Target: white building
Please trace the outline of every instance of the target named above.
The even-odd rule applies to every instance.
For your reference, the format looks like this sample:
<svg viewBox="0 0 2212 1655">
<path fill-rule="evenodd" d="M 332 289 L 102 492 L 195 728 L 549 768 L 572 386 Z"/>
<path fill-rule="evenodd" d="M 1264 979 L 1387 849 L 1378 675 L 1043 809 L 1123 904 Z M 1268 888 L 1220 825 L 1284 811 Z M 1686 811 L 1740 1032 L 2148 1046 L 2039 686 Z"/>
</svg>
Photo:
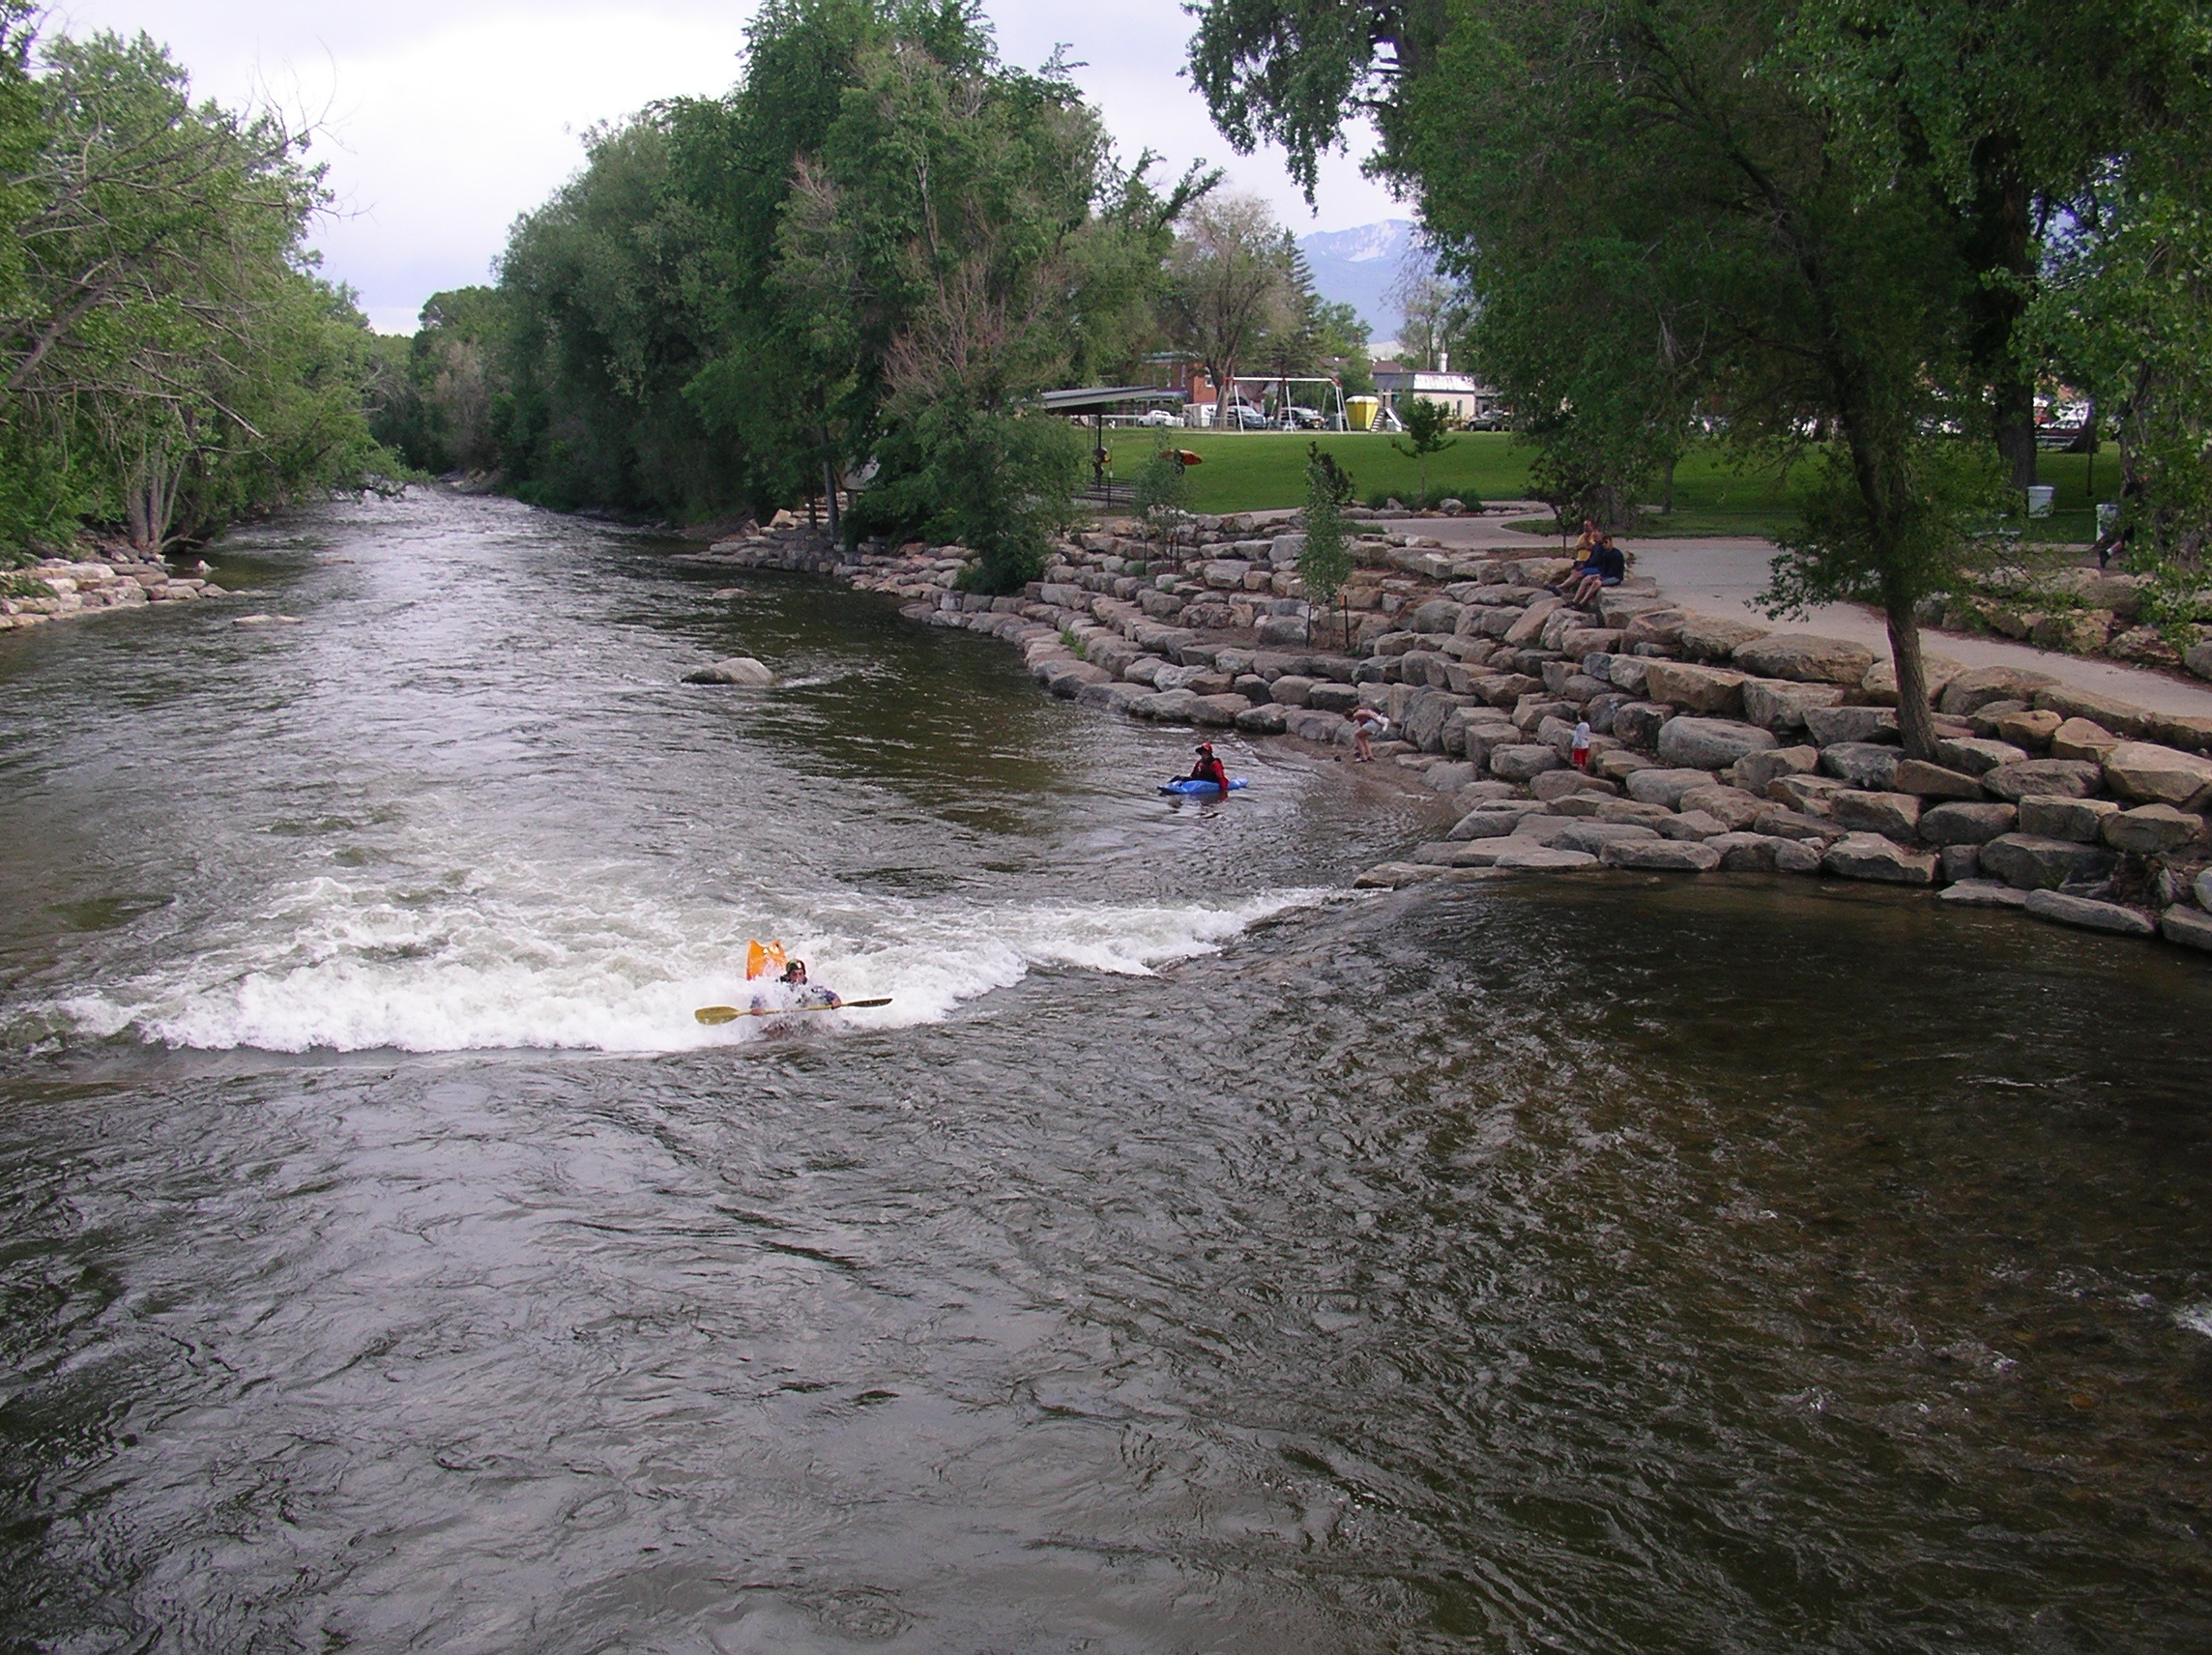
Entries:
<svg viewBox="0 0 2212 1655">
<path fill-rule="evenodd" d="M 1409 368 L 1395 361 L 1375 362 L 1372 371 L 1379 393 L 1395 407 L 1418 397 L 1441 404 L 1457 422 L 1463 423 L 1488 416 L 1501 408 L 1497 393 L 1468 374 Z"/>
</svg>

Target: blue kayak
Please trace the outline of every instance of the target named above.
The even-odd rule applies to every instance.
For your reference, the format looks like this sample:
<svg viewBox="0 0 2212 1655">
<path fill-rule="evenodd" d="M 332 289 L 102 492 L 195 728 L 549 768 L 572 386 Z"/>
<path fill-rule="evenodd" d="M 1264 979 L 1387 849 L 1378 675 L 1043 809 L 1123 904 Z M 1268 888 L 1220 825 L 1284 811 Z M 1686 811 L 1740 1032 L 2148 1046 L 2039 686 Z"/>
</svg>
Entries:
<svg viewBox="0 0 2212 1655">
<path fill-rule="evenodd" d="M 1214 782 L 1184 777 L 1160 785 L 1157 791 L 1162 794 L 1214 796 L 1220 793 L 1220 788 Z M 1230 791 L 1243 790 L 1247 785 L 1245 778 L 1233 778 L 1229 784 Z"/>
</svg>

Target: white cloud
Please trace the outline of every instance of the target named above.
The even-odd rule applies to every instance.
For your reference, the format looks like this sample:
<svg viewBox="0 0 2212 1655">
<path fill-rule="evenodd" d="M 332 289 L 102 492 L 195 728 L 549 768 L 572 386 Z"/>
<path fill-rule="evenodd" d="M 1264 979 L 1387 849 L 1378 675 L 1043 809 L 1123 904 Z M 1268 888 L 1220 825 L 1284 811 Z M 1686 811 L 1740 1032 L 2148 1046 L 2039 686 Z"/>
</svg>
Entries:
<svg viewBox="0 0 2212 1655">
<path fill-rule="evenodd" d="M 751 0 L 653 0 L 618 7 L 601 0 L 388 0 L 388 4 L 312 8 L 268 0 L 68 0 L 48 25 L 81 35 L 101 28 L 154 34 L 193 74 L 196 92 L 234 104 L 256 98 L 321 121 L 327 134 L 315 156 L 328 164 L 341 212 L 317 232 L 326 275 L 352 283 L 378 328 L 406 333 L 430 292 L 487 279 L 513 218 L 540 204 L 581 162 L 581 133 L 660 98 L 720 94 L 736 79 Z M 1236 157 L 1207 118 L 1203 102 L 1178 73 L 1192 25 L 1178 0 L 1105 0 L 1078 13 L 1049 0 L 987 0 L 1006 60 L 1034 68 L 1064 41 L 1082 85 L 1129 159 L 1146 146 L 1163 155 L 1171 173 L 1199 157 L 1228 167 L 1235 187 L 1266 195 L 1295 230 L 1346 227 L 1406 213 L 1348 157 L 1331 157 L 1324 167 L 1318 213 L 1310 215 L 1276 156 Z"/>
</svg>

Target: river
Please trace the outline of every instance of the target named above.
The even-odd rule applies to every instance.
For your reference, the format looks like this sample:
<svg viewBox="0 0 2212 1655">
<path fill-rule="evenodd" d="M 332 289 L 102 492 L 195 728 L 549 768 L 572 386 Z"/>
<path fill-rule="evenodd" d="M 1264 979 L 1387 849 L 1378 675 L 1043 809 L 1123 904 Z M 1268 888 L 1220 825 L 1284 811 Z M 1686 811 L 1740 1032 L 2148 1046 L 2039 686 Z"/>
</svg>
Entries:
<svg viewBox="0 0 2212 1655">
<path fill-rule="evenodd" d="M 491 501 L 436 497 L 326 508 L 234 535 L 208 555 L 242 599 L 50 626 L 0 642 L 0 1639 L 6 1650 L 910 1651 L 2158 1651 L 2212 1645 L 2212 973 L 2177 953 L 1819 882 L 1588 876 L 1350 897 L 1349 875 L 1438 831 L 1440 805 L 1354 767 L 1225 742 L 1252 789 L 1218 806 L 1156 798 L 1190 740 L 1042 697 L 1004 645 L 902 624 L 889 607 L 799 578 L 752 577 L 728 599 L 652 537 Z M 733 965 L 749 937 L 780 937 L 842 992 L 893 1003 L 800 1026 L 702 1028 L 691 1008 L 743 995 Z M 684 687 L 684 671 L 742 652 L 776 670 L 772 691 Z"/>
</svg>

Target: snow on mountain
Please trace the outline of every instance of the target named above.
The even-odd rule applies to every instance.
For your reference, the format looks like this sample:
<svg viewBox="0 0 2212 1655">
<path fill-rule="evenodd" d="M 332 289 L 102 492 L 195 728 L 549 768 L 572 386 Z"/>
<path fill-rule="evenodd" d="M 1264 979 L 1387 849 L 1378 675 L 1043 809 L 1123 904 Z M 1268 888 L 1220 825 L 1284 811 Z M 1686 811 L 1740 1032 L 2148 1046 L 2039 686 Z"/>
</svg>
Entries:
<svg viewBox="0 0 2212 1655">
<path fill-rule="evenodd" d="M 1394 337 L 1402 316 L 1385 296 L 1410 261 L 1430 262 L 1417 245 L 1416 226 L 1410 220 L 1390 219 L 1339 231 L 1311 233 L 1297 241 L 1313 275 L 1316 290 L 1327 301 L 1352 304 L 1371 328 L 1378 343 Z"/>
</svg>

